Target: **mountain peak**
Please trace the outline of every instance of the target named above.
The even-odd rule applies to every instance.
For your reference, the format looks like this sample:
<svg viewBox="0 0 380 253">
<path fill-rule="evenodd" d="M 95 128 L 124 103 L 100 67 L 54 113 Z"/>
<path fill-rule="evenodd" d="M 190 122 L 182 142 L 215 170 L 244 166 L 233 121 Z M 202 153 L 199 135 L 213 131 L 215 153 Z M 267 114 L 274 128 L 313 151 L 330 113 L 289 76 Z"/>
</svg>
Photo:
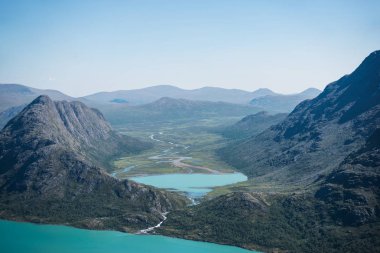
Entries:
<svg viewBox="0 0 380 253">
<path fill-rule="evenodd" d="M 49 96 L 41 95 L 36 98 L 5 126 L 3 131 L 13 134 L 22 134 L 21 138 L 31 142 L 37 138 L 50 140 L 57 145 L 61 145 L 76 150 L 79 155 L 85 156 L 101 167 L 107 167 L 108 163 L 106 161 L 113 153 L 124 152 L 131 148 L 131 145 L 136 144 L 136 148 L 139 149 L 141 144 L 133 139 L 125 136 L 120 136 L 113 131 L 104 117 L 98 110 L 90 108 L 78 101 L 69 102 L 65 101 L 53 101 Z M 107 143 L 108 148 L 98 146 L 99 141 L 103 141 Z"/>
<path fill-rule="evenodd" d="M 256 90 L 251 93 L 252 95 L 252 99 L 260 97 L 262 97 L 270 95 L 277 95 L 277 93 L 276 93 L 271 90 L 267 88 L 260 88 Z"/>
<path fill-rule="evenodd" d="M 49 96 L 45 95 L 40 95 L 31 102 L 30 105 L 35 104 L 46 104 L 53 103 L 52 99 Z"/>
<path fill-rule="evenodd" d="M 267 88 L 260 88 L 255 91 L 253 92 L 273 92 L 271 89 Z"/>
<path fill-rule="evenodd" d="M 367 58 L 379 58 L 380 56 L 380 50 L 375 50 L 377 51 L 373 51 Z"/>
<path fill-rule="evenodd" d="M 379 69 L 380 63 L 380 50 L 377 50 L 368 55 L 358 67 L 352 74 L 363 75 L 367 74 L 369 72 L 376 73 L 376 75 L 380 76 L 380 67 Z"/>
<path fill-rule="evenodd" d="M 316 88 L 310 87 L 312 88 L 308 88 L 300 93 L 298 94 L 305 96 L 315 97 L 321 93 L 322 91 Z"/>
<path fill-rule="evenodd" d="M 108 169 L 110 160 L 126 153 L 139 151 L 150 146 L 133 138 L 114 132 L 98 111 L 92 109 L 79 102 L 70 102 L 64 101 L 54 102 L 47 96 L 39 96 L 20 113 L 8 123 L 6 127 L 0 132 L 0 162 L 1 166 L 0 183 L 0 192 L 1 218 L 24 220 L 29 221 L 67 224 L 88 228 L 136 230 L 152 226 L 162 219 L 161 213 L 185 204 L 185 199 L 174 194 L 161 191 L 126 180 L 121 181 L 109 175 L 102 169 Z M 99 213 L 107 217 L 107 222 L 99 221 Z"/>
</svg>

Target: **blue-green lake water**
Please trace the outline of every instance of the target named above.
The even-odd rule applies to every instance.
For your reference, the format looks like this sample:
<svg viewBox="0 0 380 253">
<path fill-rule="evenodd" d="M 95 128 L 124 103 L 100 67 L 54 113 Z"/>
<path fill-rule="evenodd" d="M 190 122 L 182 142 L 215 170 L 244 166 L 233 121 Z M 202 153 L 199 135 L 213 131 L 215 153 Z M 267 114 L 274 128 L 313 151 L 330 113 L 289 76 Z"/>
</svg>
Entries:
<svg viewBox="0 0 380 253">
<path fill-rule="evenodd" d="M 70 227 L 55 225 L 40 225 L 29 223 L 25 223 L 6 221 L 0 221 L 0 252 L 5 253 L 105 253 L 203 253 L 248 253 L 253 251 L 244 250 L 240 248 L 209 243 L 192 241 L 161 236 L 147 235 L 137 235 L 111 231 L 99 231 L 79 229 Z"/>
<path fill-rule="evenodd" d="M 170 189 L 187 193 L 190 197 L 200 197 L 212 190 L 211 188 L 214 187 L 226 185 L 244 181 L 248 179 L 244 174 L 238 173 L 227 173 L 225 174 L 168 174 L 147 176 L 135 177 L 130 178 L 131 180 L 148 185 L 151 185 L 159 188 Z"/>
</svg>

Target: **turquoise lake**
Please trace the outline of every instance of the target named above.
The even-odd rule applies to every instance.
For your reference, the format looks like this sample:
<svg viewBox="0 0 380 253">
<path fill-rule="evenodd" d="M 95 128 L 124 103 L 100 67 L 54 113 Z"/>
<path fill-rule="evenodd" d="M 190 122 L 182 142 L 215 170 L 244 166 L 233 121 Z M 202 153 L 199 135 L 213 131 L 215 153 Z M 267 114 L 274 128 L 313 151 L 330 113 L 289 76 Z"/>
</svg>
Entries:
<svg viewBox="0 0 380 253">
<path fill-rule="evenodd" d="M 70 227 L 55 225 L 39 225 L 30 223 L 26 223 L 6 221 L 0 221 L 0 252 L 5 253 L 98 253 L 180 253 L 248 253 L 253 251 L 244 250 L 240 248 L 209 243 L 192 241 L 161 236 L 145 235 L 137 235 L 111 231 L 98 231 L 79 229 Z"/>
<path fill-rule="evenodd" d="M 200 197 L 212 190 L 212 187 L 220 186 L 246 181 L 247 177 L 243 174 L 239 173 L 227 173 L 225 174 L 170 174 L 158 175 L 135 177 L 130 178 L 130 179 L 143 184 L 150 185 L 154 186 L 158 188 L 170 189 L 187 193 L 191 197 Z"/>
</svg>

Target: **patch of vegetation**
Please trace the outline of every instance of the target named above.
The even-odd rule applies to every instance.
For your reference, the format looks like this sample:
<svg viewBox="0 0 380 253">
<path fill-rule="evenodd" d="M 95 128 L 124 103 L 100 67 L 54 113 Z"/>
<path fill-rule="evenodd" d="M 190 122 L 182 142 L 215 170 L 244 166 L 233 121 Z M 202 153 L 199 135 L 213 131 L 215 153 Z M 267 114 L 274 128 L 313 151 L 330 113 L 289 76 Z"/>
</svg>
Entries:
<svg viewBox="0 0 380 253">
<path fill-rule="evenodd" d="M 200 169 L 175 167 L 170 161 L 177 157 L 192 157 L 181 161 L 190 165 L 206 167 L 223 172 L 232 172 L 233 168 L 225 163 L 216 155 L 215 150 L 223 147 L 228 140 L 210 130 L 216 126 L 229 124 L 239 119 L 227 117 L 225 118 L 218 118 L 204 119 L 197 121 L 188 121 L 172 123 L 150 124 L 129 124 L 118 128 L 119 133 L 128 132 L 129 135 L 145 141 L 149 141 L 154 144 L 153 148 L 137 154 L 122 157 L 114 161 L 114 167 L 116 167 L 117 177 L 123 178 L 137 175 L 148 174 L 187 173 L 210 173 Z M 163 159 L 151 159 L 155 156 L 161 156 Z M 128 171 L 122 172 L 124 169 L 129 167 Z"/>
</svg>

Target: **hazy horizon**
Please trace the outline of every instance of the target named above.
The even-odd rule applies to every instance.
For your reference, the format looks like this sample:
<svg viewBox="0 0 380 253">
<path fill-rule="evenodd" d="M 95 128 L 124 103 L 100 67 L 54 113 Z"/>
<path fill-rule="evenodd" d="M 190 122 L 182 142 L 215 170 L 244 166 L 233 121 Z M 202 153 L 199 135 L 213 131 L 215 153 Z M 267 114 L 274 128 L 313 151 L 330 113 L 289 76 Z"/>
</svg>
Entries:
<svg viewBox="0 0 380 253">
<path fill-rule="evenodd" d="M 155 87 L 162 86 L 169 86 L 177 88 L 184 90 L 194 90 L 206 88 L 217 88 L 235 90 L 239 90 L 247 92 L 253 92 L 262 89 L 268 89 L 275 93 L 285 95 L 291 95 L 300 93 L 309 89 L 317 89 L 321 91 L 326 87 L 324 87 L 320 89 L 315 87 L 308 87 L 299 91 L 287 93 L 278 92 L 278 91 L 268 88 L 264 87 L 260 87 L 256 89 L 252 90 L 243 89 L 237 88 L 233 88 L 214 86 L 205 86 L 197 88 L 182 88 L 178 86 L 174 85 L 166 84 L 150 85 L 152 86 L 141 87 L 128 89 L 106 90 L 94 90 L 84 94 L 80 96 L 76 96 L 66 93 L 59 89 L 59 86 L 57 89 L 49 88 L 43 88 L 32 86 L 27 84 L 10 82 L 4 83 L 6 82 L 0 82 L 0 85 L 4 85 L 8 84 L 15 85 L 21 85 L 32 88 L 43 90 L 54 90 L 58 91 L 75 98 L 78 98 L 105 92 L 110 92 L 127 91 L 136 90 Z"/>
<path fill-rule="evenodd" d="M 333 1 L 301 2 L 292 0 L 284 1 L 161 1 L 0 1 L 0 31 L 3 36 L 0 48 L 0 83 L 17 83 L 41 89 L 55 89 L 73 97 L 77 97 L 103 91 L 127 90 L 159 85 L 171 85 L 185 89 L 194 89 L 207 86 L 252 91 L 261 88 L 268 88 L 276 92 L 286 94 L 297 93 L 311 87 L 322 89 L 328 84 L 351 72 L 372 52 L 380 48 L 380 1 Z"/>
</svg>

